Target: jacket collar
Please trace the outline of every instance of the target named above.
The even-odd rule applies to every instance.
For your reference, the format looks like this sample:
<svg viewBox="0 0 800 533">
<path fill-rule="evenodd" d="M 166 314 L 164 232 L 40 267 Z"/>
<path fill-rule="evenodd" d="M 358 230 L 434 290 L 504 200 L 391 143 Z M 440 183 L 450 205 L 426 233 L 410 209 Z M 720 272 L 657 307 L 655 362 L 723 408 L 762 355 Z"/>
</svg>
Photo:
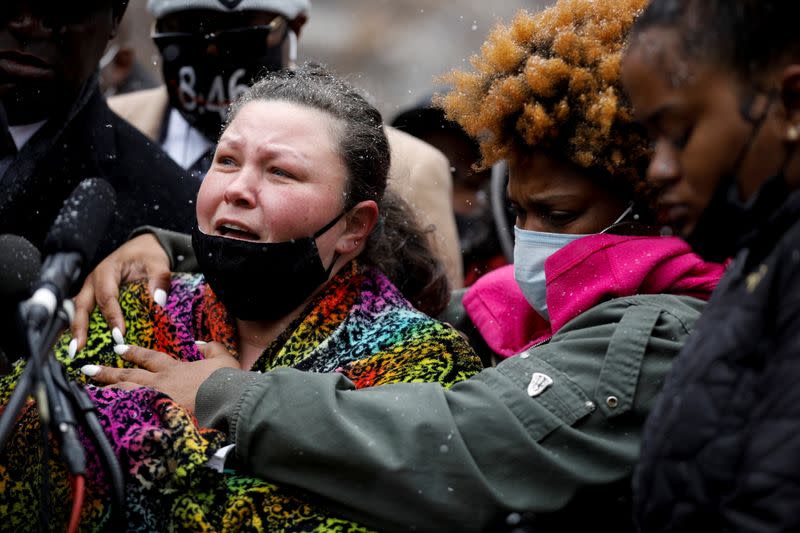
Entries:
<svg viewBox="0 0 800 533">
<path fill-rule="evenodd" d="M 105 164 L 116 159 L 115 139 L 109 113 L 100 93 L 97 72 L 85 84 L 76 100 L 69 109 L 59 116 L 51 117 L 45 125 L 36 133 L 17 155 L 12 165 L 2 178 L 3 196 L 0 200 L 0 217 L 4 216 L 4 210 L 14 205 L 17 199 L 27 188 L 40 186 L 48 180 L 60 179 L 78 181 L 90 177 L 89 173 L 101 174 Z M 38 169 L 45 162 L 50 162 L 53 155 L 62 159 L 63 174 L 57 177 L 39 175 Z M 85 175 L 75 176 L 70 174 L 77 162 Z"/>
<path fill-rule="evenodd" d="M 550 311 L 552 332 L 556 332 L 568 322 L 597 304 L 615 298 L 640 294 L 670 294 L 692 296 L 708 301 L 725 269 L 721 264 L 705 262 L 694 253 L 684 240 L 673 237 L 638 237 L 597 234 L 575 241 L 549 258 L 545 265 L 548 307 Z"/>
<path fill-rule="evenodd" d="M 547 300 L 551 323 L 547 323 L 528 303 L 514 278 L 513 266 L 503 267 L 484 276 L 465 294 L 463 302 L 468 314 L 493 352 L 507 357 L 514 355 L 550 337 L 571 320 L 600 303 L 616 298 L 640 294 L 664 294 L 685 295 L 707 300 L 724 272 L 723 265 L 705 262 L 695 254 L 683 240 L 672 237 L 636 237 L 601 234 L 586 237 L 569 244 L 549 258 L 545 265 L 547 284 Z"/>
<path fill-rule="evenodd" d="M 790 192 L 781 178 L 780 183 L 771 185 L 768 181 L 753 202 L 756 207 L 754 211 L 759 217 L 753 217 L 754 222 L 751 231 L 741 238 L 739 248 L 746 250 L 746 258 L 742 266 L 745 272 L 749 271 L 752 266 L 761 261 L 771 252 L 780 238 L 793 226 L 800 220 L 800 189 Z"/>
</svg>

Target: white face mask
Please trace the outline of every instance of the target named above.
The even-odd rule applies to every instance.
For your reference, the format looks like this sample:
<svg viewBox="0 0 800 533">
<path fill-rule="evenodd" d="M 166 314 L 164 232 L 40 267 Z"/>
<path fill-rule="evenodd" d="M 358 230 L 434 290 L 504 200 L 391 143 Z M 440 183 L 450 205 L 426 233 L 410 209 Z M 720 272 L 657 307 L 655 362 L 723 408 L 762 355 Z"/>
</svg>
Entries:
<svg viewBox="0 0 800 533">
<path fill-rule="evenodd" d="M 515 226 L 514 267 L 515 278 L 529 304 L 544 318 L 549 321 L 549 316 L 546 299 L 546 291 L 545 262 L 550 256 L 572 242 L 588 235 L 586 234 L 567 234 L 553 233 L 524 230 Z M 599 233 L 604 233 L 622 221 L 633 210 L 630 205 L 613 224 Z"/>
<path fill-rule="evenodd" d="M 514 267 L 515 278 L 529 304 L 544 318 L 549 321 L 549 314 L 547 309 L 546 294 L 545 261 L 554 253 L 573 241 L 585 236 L 581 234 L 564 234 L 540 232 L 521 229 L 515 225 Z"/>
</svg>

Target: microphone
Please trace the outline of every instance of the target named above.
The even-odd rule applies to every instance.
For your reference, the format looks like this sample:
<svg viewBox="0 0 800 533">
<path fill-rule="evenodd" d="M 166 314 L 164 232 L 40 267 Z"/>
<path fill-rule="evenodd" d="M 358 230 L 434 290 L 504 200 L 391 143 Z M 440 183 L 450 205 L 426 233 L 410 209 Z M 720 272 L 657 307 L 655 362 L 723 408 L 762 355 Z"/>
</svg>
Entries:
<svg viewBox="0 0 800 533">
<path fill-rule="evenodd" d="M 39 250 L 27 240 L 21 236 L 10 234 L 2 234 L 0 238 L 0 302 L 4 303 L 10 301 L 18 302 L 29 296 L 30 290 L 39 277 L 41 266 L 41 256 Z"/>
<path fill-rule="evenodd" d="M 71 475 L 82 477 L 86 476 L 86 453 L 79 438 L 78 427 L 82 424 L 97 448 L 101 461 L 109 470 L 114 501 L 113 522 L 123 524 L 124 515 L 124 478 L 113 449 L 106 438 L 91 399 L 76 383 L 67 381 L 64 369 L 54 357 L 48 357 L 54 341 L 71 318 L 65 300 L 72 292 L 84 269 L 93 259 L 99 243 L 114 211 L 116 196 L 110 184 L 102 179 L 87 179 L 79 184 L 66 201 L 45 240 L 44 249 L 46 259 L 39 272 L 39 255 L 35 248 L 22 238 L 14 236 L 0 236 L 0 286 L 1 294 L 28 295 L 32 283 L 35 289 L 33 296 L 19 306 L 27 339 L 28 359 L 23 372 L 0 418 L 0 451 L 4 450 L 18 415 L 33 391 L 44 429 L 48 428 L 60 443 L 60 456 Z M 48 501 L 48 460 L 46 451 L 42 474 L 42 502 Z M 43 449 L 47 450 L 50 444 L 45 434 Z"/>
<path fill-rule="evenodd" d="M 33 295 L 24 305 L 23 315 L 31 328 L 41 331 L 61 306 L 65 298 L 72 296 L 76 283 L 83 273 L 83 268 L 93 260 L 97 247 L 114 211 L 116 196 L 113 188 L 106 180 L 91 178 L 81 182 L 66 200 L 45 240 L 43 250 L 45 258 Z"/>
<path fill-rule="evenodd" d="M 31 288 L 39 277 L 41 266 L 41 259 L 39 250 L 23 237 L 10 234 L 2 234 L 0 238 L 0 354 L 8 355 L 12 361 L 27 351 L 25 338 L 21 335 L 17 310 L 19 303 L 30 296 Z M 0 357 L 0 375 L 7 373 L 9 369 L 7 357 Z"/>
</svg>

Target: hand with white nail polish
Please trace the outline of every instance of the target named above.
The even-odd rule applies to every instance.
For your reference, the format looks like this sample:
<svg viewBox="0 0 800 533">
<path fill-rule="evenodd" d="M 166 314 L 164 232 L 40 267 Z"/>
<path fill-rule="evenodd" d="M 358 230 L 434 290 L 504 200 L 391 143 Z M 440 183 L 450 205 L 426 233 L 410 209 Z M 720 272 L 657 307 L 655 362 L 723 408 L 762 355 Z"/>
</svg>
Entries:
<svg viewBox="0 0 800 533">
<path fill-rule="evenodd" d="M 161 307 L 165 306 L 167 302 L 167 292 L 160 288 L 159 288 L 154 291 L 153 296 L 155 303 Z"/>
<path fill-rule="evenodd" d="M 129 346 L 128 346 L 124 344 L 118 344 L 113 347 L 114 352 L 118 355 L 122 356 L 123 355 L 129 350 Z"/>
<path fill-rule="evenodd" d="M 112 337 L 116 345 L 124 345 L 125 341 L 122 333 L 120 329 L 121 328 L 114 327 L 112 330 Z"/>
<path fill-rule="evenodd" d="M 215 371 L 221 368 L 239 368 L 239 363 L 222 344 L 216 342 L 206 343 L 200 341 L 196 343 L 205 358 L 199 361 L 183 362 L 163 353 L 131 345 L 117 344 L 113 350 L 126 361 L 134 364 L 139 368 L 120 368 L 91 365 L 84 365 L 80 371 L 86 376 L 101 384 L 126 389 L 130 389 L 143 386 L 154 388 L 168 395 L 179 404 L 193 412 L 195 405 L 195 397 L 202 383 Z"/>
<path fill-rule="evenodd" d="M 98 375 L 101 371 L 101 367 L 96 365 L 85 365 L 81 367 L 81 373 L 89 377 L 94 377 Z"/>
<path fill-rule="evenodd" d="M 76 355 L 77 351 L 78 342 L 77 340 L 73 338 L 70 342 L 68 348 L 68 356 L 70 359 L 74 359 Z"/>
<path fill-rule="evenodd" d="M 151 234 L 143 234 L 129 241 L 103 260 L 87 278 L 80 292 L 74 299 L 76 309 L 71 328 L 74 337 L 77 341 L 77 349 L 82 349 L 86 344 L 90 313 L 97 306 L 105 318 L 110 328 L 119 330 L 119 338 L 115 335 L 114 339 L 117 344 L 124 344 L 125 325 L 122 310 L 118 302 L 120 285 L 125 282 L 146 278 L 149 282 L 149 290 L 154 302 L 160 306 L 166 305 L 171 276 L 169 259 L 156 238 Z"/>
</svg>

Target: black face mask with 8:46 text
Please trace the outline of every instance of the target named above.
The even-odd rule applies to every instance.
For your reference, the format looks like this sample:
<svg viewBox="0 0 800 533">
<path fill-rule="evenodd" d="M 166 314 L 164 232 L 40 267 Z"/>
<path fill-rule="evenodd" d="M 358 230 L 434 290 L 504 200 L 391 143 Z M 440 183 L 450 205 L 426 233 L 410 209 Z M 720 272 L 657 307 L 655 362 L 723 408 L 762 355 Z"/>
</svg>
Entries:
<svg viewBox="0 0 800 533">
<path fill-rule="evenodd" d="M 262 73 L 283 68 L 283 53 L 287 32 L 280 36 L 278 45 L 269 45 L 276 39 L 268 25 L 220 32 L 207 35 L 184 33 L 161 33 L 154 36 L 154 41 L 161 51 L 163 73 L 169 95 L 170 105 L 179 111 L 186 120 L 212 142 L 216 142 L 221 132 L 228 106 Z"/>
</svg>

